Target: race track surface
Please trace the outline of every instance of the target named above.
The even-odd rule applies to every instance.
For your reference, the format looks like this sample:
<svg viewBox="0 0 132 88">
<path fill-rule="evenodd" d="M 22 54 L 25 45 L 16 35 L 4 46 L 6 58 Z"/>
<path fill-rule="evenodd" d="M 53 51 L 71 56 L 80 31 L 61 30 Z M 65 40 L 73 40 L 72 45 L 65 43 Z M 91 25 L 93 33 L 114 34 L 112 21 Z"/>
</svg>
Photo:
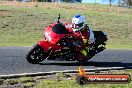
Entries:
<svg viewBox="0 0 132 88">
<path fill-rule="evenodd" d="M 26 61 L 25 56 L 28 51 L 31 47 L 0 47 L 0 75 L 16 74 L 25 73 L 45 72 L 54 71 L 71 70 L 77 70 L 80 65 L 81 65 L 86 69 L 102 68 L 111 67 L 120 67 L 131 68 L 132 66 L 132 50 L 120 50 L 122 49 L 115 50 L 113 49 L 105 50 L 102 52 L 93 57 L 93 58 L 86 63 L 82 64 L 78 63 L 75 61 L 53 61 L 45 60 L 39 64 L 30 64 Z"/>
</svg>

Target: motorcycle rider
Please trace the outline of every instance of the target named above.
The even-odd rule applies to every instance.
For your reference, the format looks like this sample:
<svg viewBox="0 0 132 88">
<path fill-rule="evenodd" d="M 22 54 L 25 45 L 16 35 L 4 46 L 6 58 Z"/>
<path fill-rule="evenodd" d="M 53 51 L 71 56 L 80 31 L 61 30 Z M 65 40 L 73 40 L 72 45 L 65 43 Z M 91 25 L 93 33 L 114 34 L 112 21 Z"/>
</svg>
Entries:
<svg viewBox="0 0 132 88">
<path fill-rule="evenodd" d="M 78 14 L 78 15 L 73 16 L 72 21 L 72 23 L 70 27 L 68 28 L 69 27 L 65 27 L 67 28 L 74 33 L 74 35 L 78 40 L 75 42 L 74 43 L 75 46 L 80 46 L 80 48 L 78 47 L 75 48 L 80 50 L 77 51 L 82 51 L 80 52 L 84 54 L 84 56 L 86 56 L 88 51 L 92 48 L 95 42 L 94 35 L 93 31 L 90 29 L 88 25 L 84 16 Z"/>
</svg>

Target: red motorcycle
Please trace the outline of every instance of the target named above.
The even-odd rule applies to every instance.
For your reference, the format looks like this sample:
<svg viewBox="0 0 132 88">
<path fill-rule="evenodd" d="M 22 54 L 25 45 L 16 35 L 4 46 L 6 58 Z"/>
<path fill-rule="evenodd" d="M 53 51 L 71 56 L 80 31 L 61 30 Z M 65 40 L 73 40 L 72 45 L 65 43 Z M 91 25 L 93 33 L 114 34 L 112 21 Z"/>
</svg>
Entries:
<svg viewBox="0 0 132 88">
<path fill-rule="evenodd" d="M 58 16 L 58 20 L 57 22 L 50 25 L 44 30 L 44 40 L 39 41 L 35 46 L 31 48 L 31 50 L 27 53 L 26 58 L 29 63 L 36 64 L 44 60 L 44 59 L 53 60 L 58 59 L 56 58 L 61 58 L 67 61 L 73 61 L 84 62 L 90 59 L 96 54 L 99 52 L 103 51 L 105 48 L 106 43 L 105 43 L 107 40 L 107 36 L 104 32 L 100 31 L 93 31 L 95 38 L 95 43 L 92 48 L 87 51 L 87 55 L 86 56 L 82 54 L 82 53 L 77 50 L 77 46 L 74 42 L 78 41 L 77 40 L 77 38 L 75 37 L 73 32 L 68 31 L 63 23 L 60 23 L 60 15 Z"/>
</svg>

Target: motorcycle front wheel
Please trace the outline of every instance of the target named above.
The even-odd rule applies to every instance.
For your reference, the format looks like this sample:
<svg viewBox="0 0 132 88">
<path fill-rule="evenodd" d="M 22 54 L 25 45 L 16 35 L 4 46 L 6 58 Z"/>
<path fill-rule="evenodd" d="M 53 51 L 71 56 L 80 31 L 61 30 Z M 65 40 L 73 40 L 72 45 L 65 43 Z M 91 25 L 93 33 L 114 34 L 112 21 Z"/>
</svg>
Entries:
<svg viewBox="0 0 132 88">
<path fill-rule="evenodd" d="M 37 44 L 32 48 L 31 49 L 28 53 L 27 52 L 26 58 L 28 62 L 34 64 L 39 64 L 37 63 L 41 62 L 49 56 L 45 53 L 44 52 L 42 48 L 43 47 L 41 47 Z"/>
</svg>

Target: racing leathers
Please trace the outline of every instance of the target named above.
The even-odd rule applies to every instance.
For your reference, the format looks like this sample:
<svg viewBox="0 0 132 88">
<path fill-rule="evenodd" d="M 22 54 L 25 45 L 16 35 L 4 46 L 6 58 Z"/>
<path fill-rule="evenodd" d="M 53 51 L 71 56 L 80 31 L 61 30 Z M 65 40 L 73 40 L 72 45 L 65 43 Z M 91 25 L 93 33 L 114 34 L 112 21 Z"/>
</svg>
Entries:
<svg viewBox="0 0 132 88">
<path fill-rule="evenodd" d="M 93 46 L 95 42 L 94 37 L 93 31 L 86 25 L 84 26 L 83 30 L 75 32 L 72 31 L 72 27 L 71 26 L 67 24 L 66 26 L 66 30 L 67 29 L 71 32 L 72 32 L 76 40 L 77 41 L 73 42 L 75 49 L 83 54 L 85 55 L 83 56 L 87 56 L 87 54 L 89 51 Z"/>
</svg>

